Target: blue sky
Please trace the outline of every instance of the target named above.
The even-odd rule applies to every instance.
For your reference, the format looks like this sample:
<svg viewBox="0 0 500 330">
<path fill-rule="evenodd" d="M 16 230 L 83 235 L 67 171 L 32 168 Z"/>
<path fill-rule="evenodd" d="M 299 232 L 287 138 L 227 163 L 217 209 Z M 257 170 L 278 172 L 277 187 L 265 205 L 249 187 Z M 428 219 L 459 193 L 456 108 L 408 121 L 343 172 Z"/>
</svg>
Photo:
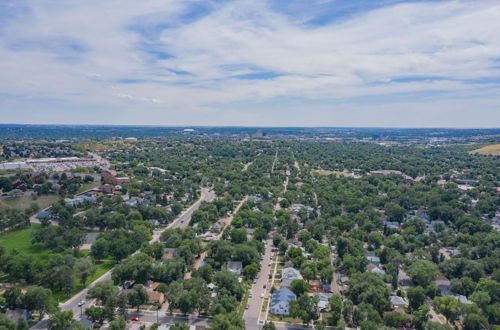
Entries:
<svg viewBox="0 0 500 330">
<path fill-rule="evenodd" d="M 171 125 L 325 126 L 481 127 L 499 127 L 500 121 L 500 2 L 496 0 L 436 0 L 432 1 L 370 0 L 90 0 L 83 1 L 26 0 L 0 0 L 0 123 L 132 124 Z"/>
</svg>

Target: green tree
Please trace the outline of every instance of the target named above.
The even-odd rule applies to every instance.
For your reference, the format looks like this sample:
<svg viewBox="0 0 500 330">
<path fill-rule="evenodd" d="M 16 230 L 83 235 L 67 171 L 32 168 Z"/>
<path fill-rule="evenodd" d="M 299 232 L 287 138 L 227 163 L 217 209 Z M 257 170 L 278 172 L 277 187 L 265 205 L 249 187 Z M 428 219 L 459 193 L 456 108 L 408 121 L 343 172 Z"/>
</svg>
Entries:
<svg viewBox="0 0 500 330">
<path fill-rule="evenodd" d="M 336 294 L 331 296 L 329 300 L 330 312 L 329 324 L 334 326 L 337 325 L 342 315 L 342 309 L 343 305 L 342 298 L 343 297 L 338 294 Z"/>
<path fill-rule="evenodd" d="M 132 306 L 137 308 L 137 311 L 139 311 L 140 306 L 146 304 L 148 301 L 148 293 L 144 286 L 140 284 L 134 286 L 132 290 L 127 293 L 127 297 L 128 303 Z"/>
<path fill-rule="evenodd" d="M 214 317 L 212 322 L 210 325 L 209 329 L 214 330 L 244 330 L 244 323 L 241 317 L 235 313 L 230 313 L 228 314 L 219 314 Z"/>
<path fill-rule="evenodd" d="M 88 318 L 90 320 L 95 323 L 98 322 L 96 323 L 102 324 L 106 318 L 106 312 L 104 308 L 93 306 L 85 309 L 85 314 Z"/>
<path fill-rule="evenodd" d="M 4 313 L 0 313 L 0 329 L 10 330 L 11 329 L 16 329 L 16 323 L 8 318 Z"/>
<path fill-rule="evenodd" d="M 14 309 L 19 307 L 22 306 L 23 302 L 23 295 L 21 291 L 22 290 L 15 286 L 12 286 L 5 290 L 3 297 L 5 298 L 5 302 L 6 306 L 10 309 Z"/>
<path fill-rule="evenodd" d="M 179 300 L 183 292 L 183 287 L 181 281 L 174 281 L 169 284 L 166 290 L 167 291 L 162 293 L 166 294 L 166 298 L 169 304 L 168 308 L 170 313 L 172 313 L 174 309 L 178 306 Z"/>
<path fill-rule="evenodd" d="M 81 284 L 85 287 L 86 285 L 87 279 L 95 274 L 96 270 L 96 266 L 88 259 L 80 259 L 76 261 L 75 265 L 75 269 L 77 272 L 80 279 Z"/>
<path fill-rule="evenodd" d="M 275 330 L 277 329 L 273 322 L 266 322 L 263 326 L 262 330 Z"/>
<path fill-rule="evenodd" d="M 489 326 L 487 318 L 482 315 L 475 313 L 469 313 L 464 317 L 463 324 L 463 328 L 469 330 L 479 330 L 488 329 Z"/>
<path fill-rule="evenodd" d="M 310 285 L 306 282 L 304 280 L 296 279 L 297 280 L 293 280 L 290 285 L 290 290 L 296 294 L 298 296 L 300 296 L 308 292 L 310 288 Z"/>
<path fill-rule="evenodd" d="M 49 321 L 49 328 L 55 330 L 64 330 L 68 328 L 72 324 L 73 320 L 73 313 L 70 309 L 69 311 L 59 311 L 53 314 Z"/>
<path fill-rule="evenodd" d="M 104 305 L 109 300 L 117 295 L 119 290 L 113 283 L 110 279 L 106 281 L 99 282 L 90 289 L 88 293 L 87 297 L 93 299 L 97 299 L 100 304 Z"/>
<path fill-rule="evenodd" d="M 27 310 L 31 312 L 38 312 L 41 318 L 43 318 L 44 314 L 47 313 L 55 312 L 57 308 L 56 304 L 51 300 L 52 294 L 50 289 L 39 287 L 34 286 L 28 289 L 24 297 L 24 304 Z"/>
<path fill-rule="evenodd" d="M 318 316 L 317 306 L 318 298 L 316 297 L 312 299 L 304 293 L 296 299 L 290 302 L 290 315 L 294 317 L 300 318 L 305 324 L 309 324 L 313 320 L 317 320 Z"/>
<path fill-rule="evenodd" d="M 127 324 L 126 320 L 123 318 L 118 318 L 120 319 L 113 320 L 111 321 L 109 325 L 110 325 L 110 329 L 115 330 L 122 330 L 126 328 L 126 324 Z"/>
<path fill-rule="evenodd" d="M 402 323 L 406 322 L 409 318 L 406 316 L 400 313 L 396 312 L 391 312 L 384 314 L 384 322 L 387 326 L 395 328 L 399 327 Z"/>
<path fill-rule="evenodd" d="M 244 273 L 246 278 L 249 279 L 253 279 L 257 275 L 259 271 L 259 267 L 258 264 L 254 263 L 247 265 L 244 268 Z"/>
<path fill-rule="evenodd" d="M 434 281 L 438 274 L 438 270 L 436 265 L 432 262 L 427 260 L 418 260 L 413 262 L 408 269 L 408 275 L 410 276 L 414 283 L 423 287 L 427 287 L 432 281 Z"/>
<path fill-rule="evenodd" d="M 413 313 L 415 316 L 412 321 L 412 323 L 417 329 L 422 330 L 424 329 L 427 322 L 430 318 L 429 314 L 430 310 L 428 306 L 424 305 L 422 305 L 415 311 Z"/>
<path fill-rule="evenodd" d="M 408 289 L 407 294 L 409 301 L 409 306 L 413 311 L 417 310 L 420 306 L 424 304 L 426 297 L 425 289 L 419 286 L 415 287 L 413 287 Z"/>
<path fill-rule="evenodd" d="M 455 297 L 451 296 L 445 296 L 443 297 L 439 297 L 435 298 L 433 302 L 434 306 L 439 313 L 443 314 L 446 318 L 448 323 L 457 320 L 460 315 L 461 309 L 461 304 Z"/>
<path fill-rule="evenodd" d="M 379 276 L 378 276 L 370 272 L 368 273 L 357 273 L 351 276 L 349 288 L 346 295 L 357 305 L 365 303 L 375 307 L 380 314 L 389 309 L 390 305 L 389 300 L 390 290 Z"/>
</svg>

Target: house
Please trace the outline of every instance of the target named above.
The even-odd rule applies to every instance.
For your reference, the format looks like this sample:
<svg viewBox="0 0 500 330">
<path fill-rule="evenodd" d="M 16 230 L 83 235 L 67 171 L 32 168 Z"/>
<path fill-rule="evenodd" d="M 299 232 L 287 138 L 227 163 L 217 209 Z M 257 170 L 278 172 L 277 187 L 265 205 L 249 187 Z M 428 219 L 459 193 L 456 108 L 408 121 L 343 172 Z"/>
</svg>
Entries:
<svg viewBox="0 0 500 330">
<path fill-rule="evenodd" d="M 115 186 L 114 186 L 110 184 L 104 184 L 100 186 L 99 187 L 99 191 L 104 193 L 107 194 L 113 194 L 115 191 Z"/>
<path fill-rule="evenodd" d="M 222 270 L 227 270 L 238 275 L 241 275 L 243 268 L 242 263 L 239 261 L 233 261 L 226 263 L 223 267 L 222 265 Z"/>
<path fill-rule="evenodd" d="M 292 204 L 291 207 L 291 212 L 294 213 L 299 213 L 300 211 L 304 206 L 303 204 Z"/>
<path fill-rule="evenodd" d="M 270 306 L 270 310 L 272 314 L 277 315 L 289 315 L 290 302 L 296 299 L 296 295 L 286 287 L 275 291 L 272 295 Z"/>
<path fill-rule="evenodd" d="M 323 286 L 322 287 L 325 292 L 329 293 L 333 292 L 332 289 L 332 287 L 330 283 L 325 283 L 321 285 Z"/>
<path fill-rule="evenodd" d="M 163 262 L 165 260 L 173 259 L 176 255 L 176 249 L 174 248 L 164 248 L 164 253 L 162 257 Z"/>
<path fill-rule="evenodd" d="M 27 310 L 25 309 L 18 309 L 20 308 L 12 310 L 8 310 L 5 312 L 5 316 L 9 319 L 13 321 L 17 321 L 22 318 L 29 321 L 31 319 L 29 314 Z"/>
<path fill-rule="evenodd" d="M 210 231 L 215 232 L 219 232 L 224 228 L 225 224 L 223 221 L 219 221 L 215 223 L 210 227 Z"/>
<path fill-rule="evenodd" d="M 434 282 L 438 287 L 440 290 L 442 296 L 452 295 L 451 290 L 451 284 L 450 280 L 443 276 L 439 276 Z"/>
<path fill-rule="evenodd" d="M 168 260 L 173 259 L 173 254 L 171 253 L 164 253 L 162 257 L 162 261 L 164 261 Z"/>
<path fill-rule="evenodd" d="M 329 300 L 333 294 L 331 293 L 314 293 L 314 297 L 318 297 L 318 307 L 320 311 L 326 311 L 329 305 Z"/>
<path fill-rule="evenodd" d="M 153 282 L 150 286 L 150 287 L 152 290 L 156 290 L 162 283 L 158 282 Z"/>
<path fill-rule="evenodd" d="M 400 308 L 402 309 L 407 307 L 408 306 L 408 302 L 403 298 L 399 296 L 390 296 L 390 302 L 392 307 L 395 308 Z"/>
<path fill-rule="evenodd" d="M 460 295 L 459 296 L 458 294 L 454 296 L 457 300 L 463 304 L 472 304 L 473 302 L 469 300 L 466 296 Z"/>
<path fill-rule="evenodd" d="M 39 212 L 36 215 L 36 217 L 40 219 L 43 218 L 51 218 L 53 217 L 53 213 L 51 211 L 43 210 Z"/>
<path fill-rule="evenodd" d="M 403 287 L 409 287 L 413 284 L 409 276 L 407 275 L 405 271 L 401 269 L 398 274 L 398 283 Z"/>
<path fill-rule="evenodd" d="M 15 179 L 11 184 L 14 189 L 18 189 L 24 192 L 25 191 L 27 190 L 27 185 L 22 180 L 18 179 Z"/>
<path fill-rule="evenodd" d="M 248 200 L 258 202 L 256 201 L 260 201 L 262 198 L 260 196 L 252 195 L 253 196 L 249 196 L 248 199 Z"/>
<path fill-rule="evenodd" d="M 389 229 L 399 230 L 401 227 L 400 223 L 395 221 L 386 221 L 385 220 L 384 225 Z"/>
<path fill-rule="evenodd" d="M 300 271 L 292 267 L 290 267 L 282 269 L 282 277 L 281 287 L 290 287 L 292 281 L 295 280 L 299 280 L 303 279 L 302 274 L 301 276 Z"/>
<path fill-rule="evenodd" d="M 376 267 L 372 269 L 371 272 L 379 276 L 380 277 L 384 277 L 386 275 L 385 271 L 377 267 Z"/>
<path fill-rule="evenodd" d="M 375 257 L 375 252 L 371 251 L 369 251 L 365 253 L 365 256 L 370 263 L 371 264 L 375 266 L 381 265 L 380 264 L 380 258 L 376 256 Z"/>
<path fill-rule="evenodd" d="M 153 291 L 148 291 L 148 303 L 151 304 L 158 302 L 161 304 L 163 304 L 165 300 L 164 294 L 159 292 Z"/>
</svg>

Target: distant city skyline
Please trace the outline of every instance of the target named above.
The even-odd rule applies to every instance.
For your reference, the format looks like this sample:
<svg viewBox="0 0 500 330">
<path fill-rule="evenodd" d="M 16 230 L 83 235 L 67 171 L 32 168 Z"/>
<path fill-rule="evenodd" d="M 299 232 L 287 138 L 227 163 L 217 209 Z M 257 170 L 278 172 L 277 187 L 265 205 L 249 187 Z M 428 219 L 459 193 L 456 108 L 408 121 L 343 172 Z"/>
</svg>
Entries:
<svg viewBox="0 0 500 330">
<path fill-rule="evenodd" d="M 47 0 L 5 0 L 0 3 L 0 123 L 183 126 L 310 127 L 500 127 L 500 2 L 496 0 L 435 0 L 431 1 L 375 0 L 124 0 L 59 2 Z"/>
</svg>

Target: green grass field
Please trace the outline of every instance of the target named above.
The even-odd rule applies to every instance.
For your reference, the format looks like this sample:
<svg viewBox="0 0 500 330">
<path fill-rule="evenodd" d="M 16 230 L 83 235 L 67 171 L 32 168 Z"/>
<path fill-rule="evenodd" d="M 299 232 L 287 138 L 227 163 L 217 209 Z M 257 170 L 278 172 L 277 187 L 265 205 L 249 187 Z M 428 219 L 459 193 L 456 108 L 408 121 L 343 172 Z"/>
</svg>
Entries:
<svg viewBox="0 0 500 330">
<path fill-rule="evenodd" d="M 13 230 L 6 233 L 0 235 L 0 246 L 4 248 L 6 253 L 8 253 L 14 249 L 22 253 L 34 256 L 41 259 L 46 259 L 50 251 L 44 248 L 38 244 L 33 245 L 31 242 L 32 236 L 32 232 L 36 229 L 42 225 L 37 224 L 33 224 L 31 227 L 20 229 Z"/>
<path fill-rule="evenodd" d="M 97 268 L 96 272 L 93 276 L 88 278 L 86 284 L 88 285 L 104 274 L 115 266 L 117 264 L 113 261 L 104 261 L 96 264 Z M 71 292 L 71 293 L 67 295 L 63 292 L 53 292 L 53 299 L 58 302 L 64 302 L 69 299 L 77 293 L 84 289 L 78 278 L 75 278 L 75 288 Z"/>
<path fill-rule="evenodd" d="M 43 209 L 51 205 L 59 200 L 60 196 L 58 195 L 43 195 L 34 200 L 31 196 L 26 196 L 11 198 L 4 198 L 0 199 L 0 208 L 12 208 L 16 209 L 21 210 L 27 209 L 32 203 L 36 203 L 38 205 L 39 209 Z"/>
<path fill-rule="evenodd" d="M 31 242 L 31 233 L 42 225 L 36 224 L 32 224 L 32 227 L 10 231 L 0 235 L 0 246 L 4 248 L 6 253 L 8 253 L 14 249 L 22 253 L 34 256 L 35 257 L 42 261 L 47 260 L 48 256 L 51 252 L 50 250 L 44 248 L 38 244 L 33 245 Z M 97 269 L 95 274 L 87 279 L 87 285 L 94 281 L 116 265 L 115 261 L 109 260 L 96 263 Z M 58 302 L 64 302 L 83 289 L 79 279 L 75 278 L 75 289 L 68 295 L 66 295 L 62 292 L 53 292 L 53 298 Z M 88 256 L 88 250 L 84 250 L 82 253 L 83 258 Z"/>
<path fill-rule="evenodd" d="M 90 190 L 90 189 L 99 187 L 100 183 L 98 182 L 90 182 L 92 183 L 88 183 L 82 184 L 81 188 L 78 191 L 78 193 L 81 193 L 85 191 Z"/>
</svg>

